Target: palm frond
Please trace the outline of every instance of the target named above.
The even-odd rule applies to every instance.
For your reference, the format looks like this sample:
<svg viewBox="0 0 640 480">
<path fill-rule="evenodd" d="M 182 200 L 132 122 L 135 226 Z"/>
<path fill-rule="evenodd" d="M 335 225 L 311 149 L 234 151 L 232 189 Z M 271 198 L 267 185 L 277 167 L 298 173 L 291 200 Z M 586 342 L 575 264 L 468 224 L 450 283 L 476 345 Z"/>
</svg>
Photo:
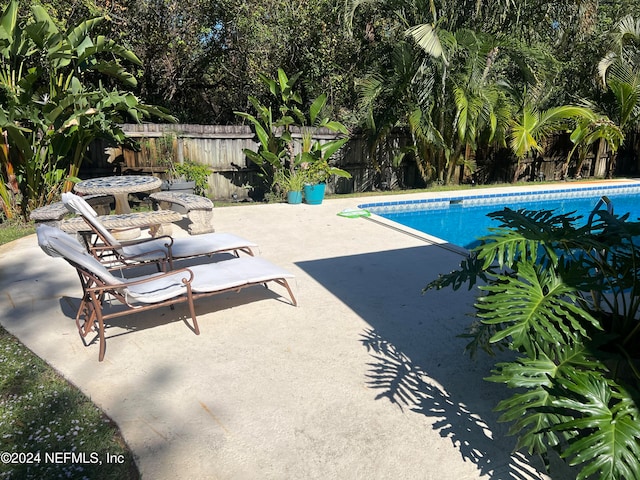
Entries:
<svg viewBox="0 0 640 480">
<path fill-rule="evenodd" d="M 406 30 L 405 35 L 412 37 L 418 46 L 427 54 L 434 58 L 442 58 L 445 64 L 449 62 L 446 57 L 436 29 L 430 24 L 422 24 L 416 25 Z"/>
<path fill-rule="evenodd" d="M 383 3 L 385 0 L 346 0 L 345 5 L 344 15 L 344 19 L 345 25 L 347 29 L 347 33 L 350 35 L 352 34 L 353 22 L 356 10 L 361 6 L 369 4 Z"/>
</svg>

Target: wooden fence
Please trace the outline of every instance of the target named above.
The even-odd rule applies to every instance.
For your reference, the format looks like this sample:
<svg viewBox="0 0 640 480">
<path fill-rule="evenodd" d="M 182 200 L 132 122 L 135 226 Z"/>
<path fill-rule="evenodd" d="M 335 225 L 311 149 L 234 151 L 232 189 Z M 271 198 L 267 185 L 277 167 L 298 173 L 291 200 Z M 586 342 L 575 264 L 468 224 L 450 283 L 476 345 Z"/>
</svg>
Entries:
<svg viewBox="0 0 640 480">
<path fill-rule="evenodd" d="M 258 145 L 250 128 L 245 126 L 194 125 L 188 124 L 127 124 L 122 127 L 127 135 L 136 141 L 138 147 L 134 149 L 118 147 L 99 141 L 92 145 L 90 155 L 91 161 L 85 163 L 80 176 L 89 177 L 123 173 L 149 173 L 163 177 L 167 169 L 165 146 L 170 138 L 170 155 L 175 162 L 182 162 L 186 159 L 209 166 L 211 170 L 208 196 L 217 200 L 259 198 L 263 192 L 254 190 L 260 183 L 258 176 L 259 170 L 246 157 L 243 152 L 245 148 L 256 150 Z M 329 192 L 346 193 L 383 189 L 425 187 L 414 161 L 407 161 L 394 168 L 392 159 L 397 151 L 410 142 L 409 137 L 400 131 L 390 136 L 386 143 L 377 147 L 375 153 L 371 156 L 365 137 L 354 135 L 336 157 L 336 164 L 351 173 L 352 179 L 335 178 L 328 185 Z M 490 183 L 512 181 L 515 163 L 507 151 L 495 153 L 494 157 L 480 161 L 475 172 L 464 170 L 462 166 L 458 167 L 454 176 L 456 180 Z M 528 179 L 558 179 L 566 158 L 567 149 L 563 139 L 559 137 L 553 140 L 555 148 L 548 148 L 548 156 L 527 162 L 525 174 Z M 582 176 L 605 176 L 608 156 L 606 151 L 600 150 L 589 156 L 582 169 Z M 321 141 L 335 138 L 335 134 L 327 130 L 317 130 L 314 137 Z M 300 138 L 300 133 L 294 132 L 292 136 Z"/>
</svg>

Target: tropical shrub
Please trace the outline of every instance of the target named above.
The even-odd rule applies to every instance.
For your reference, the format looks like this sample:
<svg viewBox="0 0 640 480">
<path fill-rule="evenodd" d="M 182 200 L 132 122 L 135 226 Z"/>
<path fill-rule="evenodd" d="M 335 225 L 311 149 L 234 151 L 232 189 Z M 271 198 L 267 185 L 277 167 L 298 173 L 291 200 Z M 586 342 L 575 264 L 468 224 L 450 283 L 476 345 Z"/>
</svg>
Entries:
<svg viewBox="0 0 640 480">
<path fill-rule="evenodd" d="M 515 352 L 514 360 L 497 363 L 488 380 L 504 384 L 516 393 L 497 404 L 501 421 L 512 422 L 510 433 L 518 436 L 516 448 L 546 456 L 550 449 L 556 450 L 565 461 L 580 470 L 577 478 L 620 479 L 640 478 L 640 420 L 638 382 L 640 378 L 640 244 L 640 223 L 628 221 L 628 215 L 619 217 L 608 211 L 598 210 L 586 221 L 570 214 L 555 214 L 551 211 L 514 211 L 507 208 L 489 215 L 500 222 L 460 264 L 460 268 L 431 282 L 425 289 L 476 287 L 481 291 L 475 304 L 477 319 L 463 336 L 470 339 L 467 349 L 473 355 L 479 348 L 493 354 L 497 348 Z"/>
<path fill-rule="evenodd" d="M 134 87 L 137 83 L 135 77 L 125 69 L 121 62 L 139 65 L 140 61 L 132 52 L 100 35 L 91 35 L 103 18 L 88 19 L 65 31 L 61 31 L 43 7 L 37 4 L 31 6 L 31 17 L 19 14 L 19 3 L 15 0 L 9 3 L 0 19 L 0 129 L 2 133 L 0 160 L 0 174 L 3 178 L 0 199 L 6 216 L 11 217 L 18 206 L 25 218 L 29 210 L 51 202 L 62 189 L 69 190 L 75 181 L 89 144 L 98 137 L 108 138 L 119 144 L 126 142 L 126 138 L 119 125 L 127 119 L 138 121 L 151 115 L 170 121 L 176 120 L 164 111 L 142 103 L 130 92 L 117 90 L 116 84 Z"/>
<path fill-rule="evenodd" d="M 323 115 L 328 98 L 324 93 L 314 99 L 307 112 L 302 111 L 302 97 L 294 88 L 300 73 L 289 78 L 280 67 L 275 80 L 261 73 L 260 78 L 267 87 L 273 98 L 272 105 L 263 105 L 256 97 L 248 97 L 256 112 L 256 116 L 246 112 L 234 112 L 251 124 L 259 143 L 257 151 L 244 149 L 245 154 L 259 169 L 264 188 L 277 198 L 280 193 L 278 179 L 282 179 L 282 170 L 289 170 L 291 174 L 304 162 L 307 167 L 317 163 L 324 174 L 322 181 L 332 175 L 351 177 L 343 170 L 329 165 L 328 161 L 348 140 L 348 132 L 345 126 L 339 122 L 331 120 Z M 338 139 L 322 142 L 313 139 L 313 131 L 318 128 L 325 128 L 346 136 Z M 296 153 L 295 141 L 292 135 L 292 128 L 299 129 L 302 137 L 299 147 L 300 152 Z M 274 111 L 278 111 L 280 115 L 274 116 Z"/>
</svg>

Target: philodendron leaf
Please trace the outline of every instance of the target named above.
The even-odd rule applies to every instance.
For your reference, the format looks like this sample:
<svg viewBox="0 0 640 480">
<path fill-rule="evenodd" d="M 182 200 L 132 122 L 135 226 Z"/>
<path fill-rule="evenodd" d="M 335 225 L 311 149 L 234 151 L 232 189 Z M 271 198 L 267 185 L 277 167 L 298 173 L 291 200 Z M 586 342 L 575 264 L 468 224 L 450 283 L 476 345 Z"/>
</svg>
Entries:
<svg viewBox="0 0 640 480">
<path fill-rule="evenodd" d="M 458 290 L 466 283 L 469 291 L 475 286 L 477 282 L 485 282 L 488 280 L 487 273 L 482 261 L 478 259 L 475 254 L 472 254 L 461 261 L 459 269 L 455 270 L 448 274 L 440 274 L 437 279 L 431 282 L 423 288 L 422 293 L 432 289 L 440 290 L 446 287 L 450 287 L 454 290 Z"/>
<path fill-rule="evenodd" d="M 640 413 L 637 405 L 638 395 L 625 389 L 600 375 L 584 371 L 575 371 L 557 382 L 565 396 L 557 396 L 552 403 L 554 407 L 575 413 L 574 418 L 554 426 L 554 430 L 561 432 L 571 432 L 572 438 L 562 455 L 572 466 L 581 465 L 582 469 L 577 477 L 578 480 L 593 478 L 608 480 L 640 478 Z"/>
<path fill-rule="evenodd" d="M 496 343 L 510 336 L 514 348 L 530 351 L 533 344 L 546 342 L 552 344 L 572 344 L 580 342 L 588 337 L 587 324 L 597 328 L 601 328 L 598 321 L 586 311 L 575 305 L 575 289 L 565 284 L 553 270 L 540 268 L 531 262 L 520 262 L 518 266 L 518 275 L 496 275 L 496 281 L 489 285 L 479 287 L 490 294 L 479 298 L 476 306 L 479 310 L 478 316 L 485 322 L 491 324 L 503 324 L 503 328 L 495 334 L 491 341 Z"/>
<path fill-rule="evenodd" d="M 514 422 L 510 427 L 509 434 L 518 436 L 517 449 L 525 448 L 531 453 L 544 453 L 549 446 L 558 446 L 562 440 L 570 439 L 570 434 L 561 430 L 557 430 L 555 426 L 572 420 L 571 412 L 556 406 L 562 399 L 563 392 L 554 387 L 579 370 L 585 369 L 592 372 L 602 372 L 606 369 L 599 361 L 590 358 L 590 350 L 581 344 L 573 348 L 553 346 L 544 351 L 538 351 L 535 358 L 522 357 L 510 362 L 499 363 L 486 380 L 505 384 L 510 388 L 518 389 L 519 392 L 499 403 L 496 409 L 503 412 L 499 421 Z"/>
<path fill-rule="evenodd" d="M 512 230 L 491 228 L 489 235 L 480 238 L 481 244 L 473 250 L 477 253 L 478 259 L 483 261 L 484 268 L 488 268 L 497 261 L 500 268 L 512 268 L 516 262 L 523 260 L 536 259 L 540 243 L 538 241 L 529 239 L 521 235 L 521 233 Z"/>
<path fill-rule="evenodd" d="M 496 410 L 504 412 L 499 419 L 502 422 L 514 422 L 509 429 L 509 435 L 517 435 L 518 439 L 516 449 L 526 448 L 530 454 L 546 452 L 549 445 L 553 446 L 558 444 L 560 440 L 555 432 L 549 431 L 550 427 L 562 420 L 555 412 L 545 410 L 551 403 L 551 397 L 547 389 L 552 383 L 551 376 L 556 368 L 555 363 L 549 359 L 528 359 L 524 358 L 514 362 L 498 364 L 494 374 L 486 380 L 508 384 L 509 387 L 526 388 L 524 392 L 515 394 L 497 404 Z"/>
</svg>

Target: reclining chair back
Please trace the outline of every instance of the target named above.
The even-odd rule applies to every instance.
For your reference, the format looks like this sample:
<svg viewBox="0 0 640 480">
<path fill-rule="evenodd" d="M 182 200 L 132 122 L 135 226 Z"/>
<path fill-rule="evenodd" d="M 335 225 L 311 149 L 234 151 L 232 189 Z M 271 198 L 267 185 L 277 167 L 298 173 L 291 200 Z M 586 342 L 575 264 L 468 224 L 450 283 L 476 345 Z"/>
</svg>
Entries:
<svg viewBox="0 0 640 480">
<path fill-rule="evenodd" d="M 121 247 L 120 243 L 98 219 L 97 221 L 98 214 L 89 203 L 81 197 L 70 192 L 62 193 L 62 200 L 67 209 L 83 217 L 84 220 L 88 223 L 91 228 L 101 239 L 104 243 L 116 249 Z"/>
<path fill-rule="evenodd" d="M 122 284 L 122 280 L 115 276 L 103 265 L 99 261 L 89 254 L 81 243 L 70 235 L 54 227 L 43 224 L 38 226 L 36 231 L 39 245 L 44 252 L 53 257 L 62 257 L 77 268 L 86 272 L 98 278 L 107 285 L 111 285 L 116 286 Z"/>
</svg>

